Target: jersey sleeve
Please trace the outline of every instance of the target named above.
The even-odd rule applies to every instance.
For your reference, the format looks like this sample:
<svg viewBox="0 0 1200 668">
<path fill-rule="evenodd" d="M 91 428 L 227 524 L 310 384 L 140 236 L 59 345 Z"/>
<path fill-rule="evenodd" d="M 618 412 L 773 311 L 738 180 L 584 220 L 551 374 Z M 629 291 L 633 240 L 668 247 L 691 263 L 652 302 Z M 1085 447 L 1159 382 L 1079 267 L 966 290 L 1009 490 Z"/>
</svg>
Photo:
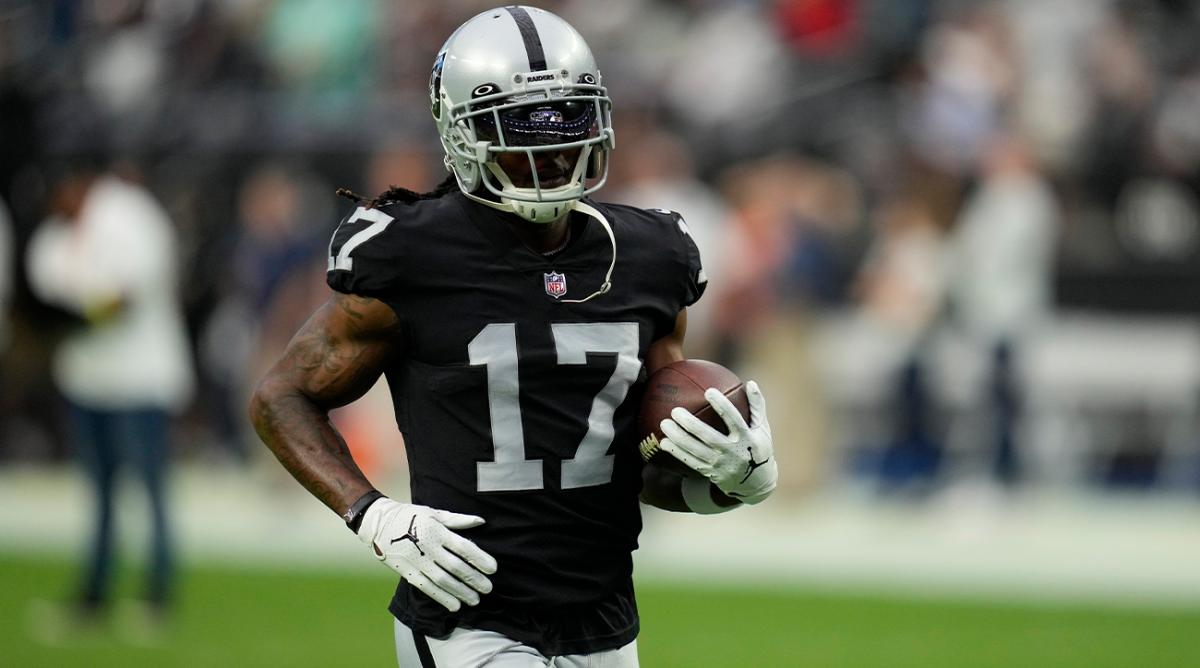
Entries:
<svg viewBox="0 0 1200 668">
<path fill-rule="evenodd" d="M 684 283 L 684 295 L 683 306 L 690 306 L 697 302 L 703 294 L 707 285 L 707 278 L 705 274 L 699 249 L 687 224 L 678 212 L 670 212 L 675 228 L 680 235 L 686 267 L 686 275 Z"/>
<path fill-rule="evenodd" d="M 400 283 L 400 269 L 404 264 L 402 258 L 403 248 L 397 237 L 393 216 L 382 210 L 360 206 L 340 223 L 334 232 L 328 248 L 327 283 L 334 291 L 370 297 L 377 297 L 398 287 Z"/>
</svg>

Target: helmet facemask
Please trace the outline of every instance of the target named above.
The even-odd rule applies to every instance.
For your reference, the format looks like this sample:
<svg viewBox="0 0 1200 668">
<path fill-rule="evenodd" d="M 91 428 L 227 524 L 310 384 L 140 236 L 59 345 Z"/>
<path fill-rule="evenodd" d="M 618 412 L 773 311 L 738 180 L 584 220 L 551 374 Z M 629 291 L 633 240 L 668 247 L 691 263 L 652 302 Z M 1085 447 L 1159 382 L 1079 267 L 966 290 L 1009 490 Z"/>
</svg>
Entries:
<svg viewBox="0 0 1200 668">
<path fill-rule="evenodd" d="M 516 95 L 493 84 L 481 84 L 472 91 L 472 99 L 441 109 L 446 116 L 441 139 L 447 153 L 447 165 L 453 169 L 465 194 L 478 201 L 538 223 L 553 222 L 570 210 L 579 199 L 603 187 L 607 177 L 607 151 L 612 149 L 614 137 L 611 125 L 611 103 L 603 87 L 590 82 L 595 80 L 589 73 L 582 78 L 589 83 L 565 84 L 560 80 L 541 87 L 530 86 Z M 481 183 L 488 193 L 477 192 Z M 528 77 L 536 80 L 536 72 Z"/>
</svg>

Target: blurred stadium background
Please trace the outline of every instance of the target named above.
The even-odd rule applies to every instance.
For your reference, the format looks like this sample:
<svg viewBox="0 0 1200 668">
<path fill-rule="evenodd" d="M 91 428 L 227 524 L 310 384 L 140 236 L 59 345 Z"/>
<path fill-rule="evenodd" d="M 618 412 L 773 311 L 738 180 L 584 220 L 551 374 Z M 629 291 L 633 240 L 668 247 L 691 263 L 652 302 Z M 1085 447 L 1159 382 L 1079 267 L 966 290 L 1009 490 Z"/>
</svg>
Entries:
<svg viewBox="0 0 1200 668">
<path fill-rule="evenodd" d="M 681 210 L 705 253 L 710 291 L 689 319 L 689 356 L 716 359 L 761 382 L 769 395 L 785 486 L 769 505 L 712 519 L 649 513 L 637 570 L 644 603 L 644 666 L 1200 665 L 1200 8 L 1189 0 L 612 0 L 535 2 L 569 19 L 592 43 L 614 102 L 618 142 L 604 199 Z M 388 574 L 259 447 L 242 414 L 250 386 L 321 300 L 327 236 L 349 204 L 333 197 L 335 186 L 373 194 L 392 184 L 427 190 L 443 177 L 425 89 L 432 57 L 452 28 L 493 3 L 354 0 L 0 0 L 0 482 L 0 665 L 391 665 Z M 74 462 L 62 404 L 48 369 L 67 322 L 30 294 L 24 262 L 27 243 L 46 214 L 56 163 L 96 154 L 113 158 L 122 177 L 143 185 L 166 207 L 178 232 L 180 290 L 198 381 L 195 396 L 173 425 L 171 516 L 182 561 L 177 614 L 151 637 L 116 622 L 49 644 L 39 641 L 37 606 L 70 595 L 91 522 L 91 494 Z M 335 417 L 364 468 L 383 490 L 403 495 L 407 476 L 386 393 L 375 392 Z M 147 522 L 136 484 L 121 492 L 122 598 L 135 597 Z"/>
</svg>

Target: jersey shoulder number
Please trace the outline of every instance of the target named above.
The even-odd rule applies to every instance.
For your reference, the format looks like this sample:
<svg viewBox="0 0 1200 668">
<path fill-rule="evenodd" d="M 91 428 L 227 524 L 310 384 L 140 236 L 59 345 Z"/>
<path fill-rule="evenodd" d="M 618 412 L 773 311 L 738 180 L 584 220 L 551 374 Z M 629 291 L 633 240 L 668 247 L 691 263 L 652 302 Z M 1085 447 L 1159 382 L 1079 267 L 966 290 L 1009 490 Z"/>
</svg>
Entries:
<svg viewBox="0 0 1200 668">
<path fill-rule="evenodd" d="M 352 254 L 359 246 L 380 234 L 394 221 L 393 217 L 379 209 L 370 209 L 360 206 L 336 229 L 330 242 L 327 272 L 354 270 Z M 363 220 L 366 224 L 356 224 Z"/>
<path fill-rule="evenodd" d="M 393 229 L 396 218 L 384 209 L 359 206 L 334 229 L 328 248 L 327 267 L 327 281 L 331 288 L 340 292 L 368 296 L 376 296 L 394 286 L 400 278 L 398 268 L 402 266 L 401 255 L 403 249 Z"/>
</svg>

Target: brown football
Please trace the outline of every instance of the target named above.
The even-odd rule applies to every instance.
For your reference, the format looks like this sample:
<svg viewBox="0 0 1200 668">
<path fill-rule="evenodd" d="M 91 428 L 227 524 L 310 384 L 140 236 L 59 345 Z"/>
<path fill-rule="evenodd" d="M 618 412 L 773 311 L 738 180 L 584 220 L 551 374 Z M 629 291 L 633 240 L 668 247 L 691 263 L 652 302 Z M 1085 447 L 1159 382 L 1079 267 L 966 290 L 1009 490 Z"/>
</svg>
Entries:
<svg viewBox="0 0 1200 668">
<path fill-rule="evenodd" d="M 749 406 L 742 380 L 730 370 L 716 363 L 697 359 L 685 359 L 665 365 L 649 377 L 638 417 L 638 429 L 642 439 L 638 446 L 645 461 L 662 468 L 692 476 L 700 476 L 670 454 L 657 448 L 663 435 L 659 428 L 661 421 L 670 417 L 671 410 L 676 407 L 683 407 L 722 433 L 728 433 L 726 425 L 703 396 L 707 388 L 716 388 L 727 396 L 745 419 L 749 421 Z"/>
</svg>

